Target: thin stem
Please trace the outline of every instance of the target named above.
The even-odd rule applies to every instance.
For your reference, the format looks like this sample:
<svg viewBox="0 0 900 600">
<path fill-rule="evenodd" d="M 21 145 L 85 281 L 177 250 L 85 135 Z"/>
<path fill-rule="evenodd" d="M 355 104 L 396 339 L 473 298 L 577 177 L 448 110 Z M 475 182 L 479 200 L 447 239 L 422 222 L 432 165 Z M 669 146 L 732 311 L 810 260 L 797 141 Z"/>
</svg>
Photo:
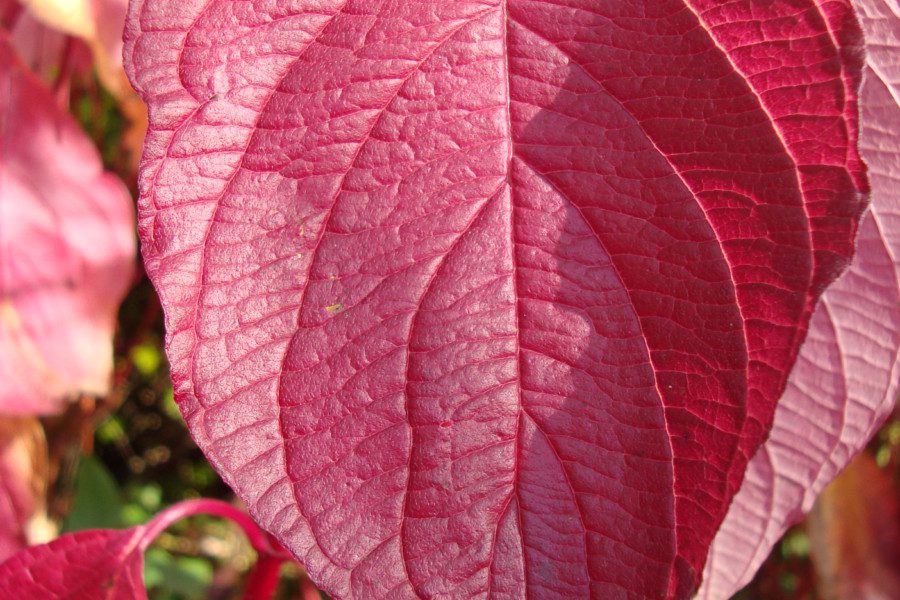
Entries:
<svg viewBox="0 0 900 600">
<path fill-rule="evenodd" d="M 283 561 L 281 557 L 261 554 L 251 571 L 248 577 L 243 596 L 244 600 L 267 600 L 272 597 L 276 589 L 280 576 L 280 572 Z"/>
<path fill-rule="evenodd" d="M 211 499 L 197 499 L 180 502 L 164 510 L 155 516 L 145 527 L 145 531 L 140 543 L 140 550 L 144 550 L 167 528 L 175 522 L 187 517 L 199 514 L 208 514 L 226 518 L 236 523 L 244 532 L 255 551 L 262 556 L 277 557 L 281 560 L 289 560 L 291 556 L 279 546 L 243 511 L 225 502 Z"/>
<path fill-rule="evenodd" d="M 318 589 L 306 575 L 304 574 L 300 582 L 300 592 L 301 600 L 321 600 L 321 595 Z"/>
<path fill-rule="evenodd" d="M 211 499 L 198 499 L 180 502 L 162 511 L 144 526 L 143 534 L 138 544 L 139 551 L 144 552 L 155 539 L 166 529 L 174 523 L 184 518 L 199 514 L 207 514 L 226 518 L 234 522 L 242 529 L 258 556 L 257 561 L 250 573 L 245 589 L 245 600 L 268 600 L 274 592 L 279 580 L 282 562 L 293 559 L 274 539 L 265 532 L 243 511 L 225 502 Z"/>
</svg>

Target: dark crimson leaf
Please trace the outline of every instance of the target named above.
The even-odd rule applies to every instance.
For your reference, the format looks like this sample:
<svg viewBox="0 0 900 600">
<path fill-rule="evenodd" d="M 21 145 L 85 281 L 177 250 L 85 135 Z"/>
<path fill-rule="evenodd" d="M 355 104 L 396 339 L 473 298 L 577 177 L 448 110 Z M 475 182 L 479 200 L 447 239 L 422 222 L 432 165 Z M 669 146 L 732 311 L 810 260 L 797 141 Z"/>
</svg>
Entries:
<svg viewBox="0 0 900 600">
<path fill-rule="evenodd" d="M 866 36 L 867 66 L 861 97 L 861 153 L 868 164 L 872 190 L 871 206 L 860 227 L 856 255 L 850 268 L 823 296 L 812 319 L 809 332 L 776 414 L 770 437 L 751 462 L 744 481 L 711 548 L 701 597 L 712 599 L 729 597 L 749 581 L 787 528 L 808 511 L 821 491 L 868 441 L 893 408 L 900 379 L 900 263 L 900 208 L 896 202 L 900 156 L 896 135 L 900 125 L 900 74 L 896 59 L 900 38 L 900 14 L 883 0 L 857 0 L 856 4 Z"/>
<path fill-rule="evenodd" d="M 0 32 L 0 241 L 0 414 L 44 414 L 58 411 L 64 400 L 79 393 L 106 394 L 112 365 L 112 341 L 117 307 L 131 282 L 135 251 L 133 204 L 121 180 L 104 171 L 96 149 L 72 117 L 57 107 L 50 90 L 19 61 L 6 35 Z"/>
<path fill-rule="evenodd" d="M 590 2 L 583 0 L 384 0 L 296 0 L 291 3 L 137 0 L 126 25 L 126 68 L 150 107 L 151 121 L 143 162 L 140 226 L 146 264 L 165 306 L 175 395 L 199 446 L 262 522 L 302 560 L 319 586 L 338 597 L 688 597 L 698 584 L 709 546 L 754 451 L 765 436 L 818 294 L 849 258 L 865 182 L 856 152 L 856 102 L 861 63 L 860 34 L 847 2 Z"/>
</svg>

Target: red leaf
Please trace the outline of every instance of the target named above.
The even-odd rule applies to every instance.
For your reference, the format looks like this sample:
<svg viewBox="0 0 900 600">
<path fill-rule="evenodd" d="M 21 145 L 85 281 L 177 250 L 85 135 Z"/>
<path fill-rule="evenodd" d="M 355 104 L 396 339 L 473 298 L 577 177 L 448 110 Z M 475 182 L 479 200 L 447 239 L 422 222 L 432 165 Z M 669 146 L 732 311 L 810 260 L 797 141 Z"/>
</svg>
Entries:
<svg viewBox="0 0 900 600">
<path fill-rule="evenodd" d="M 77 393 L 106 394 L 112 362 L 112 341 L 116 309 L 130 283 L 134 252 L 132 203 L 121 181 L 103 171 L 98 153 L 73 119 L 56 106 L 48 89 L 20 63 L 4 34 L 0 34 L 0 193 L 0 413 L 31 414 L 55 412 L 64 398 Z"/>
<path fill-rule="evenodd" d="M 42 599 L 47 598 L 74 600 L 138 600 L 147 598 L 143 581 L 143 555 L 154 539 L 174 522 L 196 514 L 212 514 L 229 519 L 241 528 L 259 557 L 259 563 L 270 571 L 268 580 L 256 580 L 251 576 L 246 588 L 247 597 L 269 597 L 277 581 L 278 567 L 285 557 L 283 550 L 272 545 L 270 540 L 247 515 L 231 505 L 215 500 L 200 499 L 180 502 L 159 513 L 148 524 L 121 530 L 87 530 L 64 535 L 48 544 L 27 548 L 0 565 L 0 598 Z"/>
<path fill-rule="evenodd" d="M 140 526 L 123 530 L 88 530 L 65 535 L 46 545 L 36 546 L 19 553 L 0 565 L 0 597 L 29 599 L 52 598 L 75 600 L 139 600 L 147 598 L 143 583 L 143 548 L 139 545 L 146 527 Z"/>
<path fill-rule="evenodd" d="M 861 65 L 858 30 L 845 2 L 731 3 L 672 0 L 644 3 L 524 0 L 389 2 L 299 0 L 289 5 L 145 1 L 132 3 L 126 33 L 126 67 L 152 113 L 143 162 L 140 226 L 147 268 L 166 306 L 169 354 L 177 399 L 201 448 L 262 522 L 302 560 L 319 586 L 338 597 L 528 596 L 533 597 L 688 597 L 697 584 L 709 545 L 754 451 L 765 436 L 817 294 L 850 255 L 864 182 L 855 147 L 855 92 Z"/>
<path fill-rule="evenodd" d="M 899 45 L 900 17 L 882 0 L 861 0 L 857 3 L 867 38 L 868 64 L 861 102 L 861 151 L 869 166 L 873 202 L 860 228 L 856 258 L 848 271 L 824 295 L 811 322 L 810 331 L 778 409 L 771 436 L 752 461 L 743 484 L 709 554 L 702 597 L 727 598 L 748 582 L 786 529 L 810 509 L 819 493 L 869 440 L 892 409 L 900 380 L 900 262 L 900 213 L 896 193 L 900 161 L 896 136 L 900 121 L 900 73 L 896 68 L 896 53 Z"/>
</svg>

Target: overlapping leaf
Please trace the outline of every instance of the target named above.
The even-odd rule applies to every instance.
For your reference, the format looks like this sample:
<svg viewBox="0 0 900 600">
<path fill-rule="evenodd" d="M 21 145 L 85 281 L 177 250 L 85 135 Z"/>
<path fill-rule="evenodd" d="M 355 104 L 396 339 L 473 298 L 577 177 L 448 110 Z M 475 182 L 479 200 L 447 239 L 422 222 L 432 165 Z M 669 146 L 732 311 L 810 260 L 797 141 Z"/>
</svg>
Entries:
<svg viewBox="0 0 900 600">
<path fill-rule="evenodd" d="M 736 498 L 711 550 L 706 569 L 703 598 L 727 598 L 748 582 L 785 530 L 811 508 L 818 494 L 868 441 L 894 405 L 900 378 L 900 264 L 900 203 L 897 195 L 900 160 L 896 135 L 900 122 L 900 76 L 896 56 L 900 40 L 900 11 L 884 0 L 860 0 L 857 4 L 867 40 L 868 60 L 861 100 L 861 153 L 867 162 L 872 189 L 871 207 L 860 228 L 856 258 L 848 271 L 824 295 L 811 322 L 810 331 L 778 409 L 770 438 L 750 463 L 742 489 Z"/>
<path fill-rule="evenodd" d="M 336 597 L 688 597 L 697 584 L 707 550 L 750 458 L 765 435 L 817 296 L 850 255 L 864 181 L 855 147 L 857 85 L 861 66 L 859 31 L 846 2 L 753 2 L 409 1 L 298 0 L 292 3 L 140 0 L 132 4 L 126 32 L 126 68 L 152 110 L 143 166 L 140 225 L 147 267 L 166 308 L 168 343 L 177 400 L 199 445 L 259 518 L 304 562 L 314 580 Z"/>
<path fill-rule="evenodd" d="M 133 212 L 129 196 L 120 180 L 104 172 L 97 151 L 72 118 L 57 107 L 48 89 L 20 63 L 4 34 L 0 36 L 0 242 L 0 414 L 36 414 L 56 411 L 64 399 L 78 393 L 105 394 L 111 369 L 115 311 L 130 283 L 135 247 L 132 230 Z"/>
</svg>

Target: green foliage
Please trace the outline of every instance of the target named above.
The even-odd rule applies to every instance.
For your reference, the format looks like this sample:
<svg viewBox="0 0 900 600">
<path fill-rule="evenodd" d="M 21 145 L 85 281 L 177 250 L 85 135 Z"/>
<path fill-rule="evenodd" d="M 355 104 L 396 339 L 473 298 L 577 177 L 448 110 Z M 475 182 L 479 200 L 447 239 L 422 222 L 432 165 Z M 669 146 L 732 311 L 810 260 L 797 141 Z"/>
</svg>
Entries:
<svg viewBox="0 0 900 600">
<path fill-rule="evenodd" d="M 214 570 L 209 561 L 201 558 L 186 556 L 176 556 L 163 549 L 151 547 L 146 554 L 144 575 L 147 588 L 153 592 L 153 597 L 157 600 L 199 600 L 206 597 L 208 589 L 212 582 Z"/>
<path fill-rule="evenodd" d="M 106 467 L 94 456 L 84 456 L 79 462 L 75 480 L 75 496 L 72 508 L 65 521 L 63 532 L 69 532 L 87 529 L 110 528 L 121 528 L 127 525 L 123 519 L 123 510 L 124 506 L 118 486 Z"/>
</svg>

